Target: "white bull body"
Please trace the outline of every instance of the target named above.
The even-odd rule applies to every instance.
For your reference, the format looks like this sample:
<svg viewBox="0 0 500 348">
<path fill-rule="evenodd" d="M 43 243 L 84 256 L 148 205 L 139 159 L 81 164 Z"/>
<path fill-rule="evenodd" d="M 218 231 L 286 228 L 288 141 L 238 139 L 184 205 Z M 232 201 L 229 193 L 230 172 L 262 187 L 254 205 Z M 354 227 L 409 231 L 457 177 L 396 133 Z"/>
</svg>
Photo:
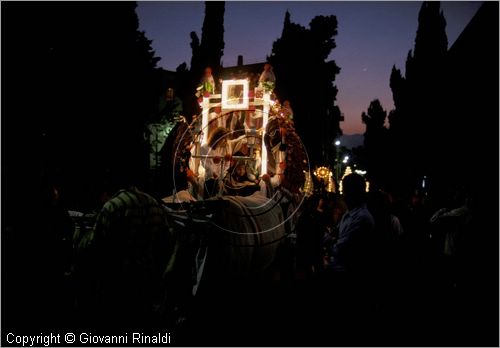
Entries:
<svg viewBox="0 0 500 348">
<path fill-rule="evenodd" d="M 193 286 L 193 294 L 195 294 L 202 279 L 208 276 L 236 278 L 240 279 L 248 276 L 261 275 L 272 269 L 271 267 L 276 260 L 280 246 L 285 242 L 288 235 L 293 224 L 294 216 L 288 215 L 294 213 L 293 205 L 287 204 L 287 197 L 278 192 L 273 198 L 269 198 L 260 190 L 249 196 L 225 196 L 209 199 L 205 202 L 221 201 L 220 208 L 204 221 L 196 217 L 197 223 L 201 223 L 205 227 L 210 224 L 209 228 L 202 229 L 209 232 L 204 235 L 197 235 L 196 231 L 186 231 L 181 229 L 179 233 L 194 233 L 201 242 L 192 244 L 196 250 L 194 251 L 195 257 L 194 267 L 196 280 Z M 187 191 L 181 191 L 176 196 L 177 202 L 193 202 L 192 198 Z M 163 199 L 167 203 L 173 203 L 173 196 Z M 286 211 L 287 216 L 282 212 Z"/>
<path fill-rule="evenodd" d="M 280 203 L 273 199 L 267 198 L 262 192 L 257 192 L 248 197 L 234 196 L 225 196 L 221 198 L 229 203 L 226 208 L 221 211 L 219 222 L 217 226 L 221 237 L 221 246 L 230 271 L 244 273 L 263 272 L 273 263 L 277 249 L 286 236 L 285 219 Z"/>
</svg>

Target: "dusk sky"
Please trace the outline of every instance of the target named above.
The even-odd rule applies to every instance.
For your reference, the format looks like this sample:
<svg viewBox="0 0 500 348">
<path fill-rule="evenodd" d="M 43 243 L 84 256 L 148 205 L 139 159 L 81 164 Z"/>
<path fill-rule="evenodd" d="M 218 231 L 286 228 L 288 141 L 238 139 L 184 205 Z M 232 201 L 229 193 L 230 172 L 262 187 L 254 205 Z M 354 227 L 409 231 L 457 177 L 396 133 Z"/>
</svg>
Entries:
<svg viewBox="0 0 500 348">
<path fill-rule="evenodd" d="M 393 108 L 392 94 L 389 85 L 390 72 L 394 64 L 404 71 L 405 60 L 409 50 L 413 48 L 417 27 L 418 13 L 422 2 L 294 2 L 283 1 L 279 2 L 226 2 L 224 23 L 225 29 L 223 66 L 235 66 L 238 55 L 243 55 L 245 63 L 263 62 L 271 51 L 273 42 L 281 35 L 285 11 L 289 10 L 292 22 L 308 27 L 309 22 L 317 15 L 336 15 L 338 23 L 337 47 L 333 50 L 330 58 L 335 60 L 341 71 L 335 82 L 338 88 L 337 103 L 345 116 L 345 121 L 340 123 L 344 134 L 363 133 L 365 128 L 361 121 L 361 112 L 366 110 L 371 100 L 378 98 L 387 111 Z M 196 31 L 200 38 L 204 15 L 204 2 L 156 2 L 139 2 L 137 12 L 139 16 L 141 29 L 146 31 L 147 38 L 154 40 L 152 44 L 157 56 L 161 58 L 159 65 L 168 70 L 173 70 L 183 62 L 190 63 L 191 55 L 189 32 Z M 446 30 L 450 47 L 481 5 L 481 2 L 441 2 L 447 25 Z"/>
</svg>

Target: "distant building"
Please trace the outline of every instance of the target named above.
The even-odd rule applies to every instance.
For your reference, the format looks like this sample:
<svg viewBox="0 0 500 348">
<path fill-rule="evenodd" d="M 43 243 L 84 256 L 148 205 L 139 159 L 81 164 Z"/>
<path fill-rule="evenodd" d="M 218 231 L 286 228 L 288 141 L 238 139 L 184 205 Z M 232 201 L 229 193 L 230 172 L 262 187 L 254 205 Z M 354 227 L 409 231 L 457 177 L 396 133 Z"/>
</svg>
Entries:
<svg viewBox="0 0 500 348">
<path fill-rule="evenodd" d="M 241 79 L 248 78 L 250 81 L 250 88 L 253 88 L 257 86 L 260 75 L 263 71 L 265 62 L 256 63 L 244 65 L 243 62 L 243 56 L 239 55 L 238 58 L 238 62 L 236 66 L 227 67 L 223 67 L 219 78 L 223 80 L 234 79 Z"/>
</svg>

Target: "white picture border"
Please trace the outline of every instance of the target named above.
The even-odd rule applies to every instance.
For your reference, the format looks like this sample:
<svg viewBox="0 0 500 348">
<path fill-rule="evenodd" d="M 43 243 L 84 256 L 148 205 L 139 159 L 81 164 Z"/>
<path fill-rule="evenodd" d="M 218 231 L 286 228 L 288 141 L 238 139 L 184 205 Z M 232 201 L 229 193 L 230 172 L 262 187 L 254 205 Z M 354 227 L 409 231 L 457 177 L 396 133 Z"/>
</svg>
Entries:
<svg viewBox="0 0 500 348">
<path fill-rule="evenodd" d="M 223 110 L 243 110 L 249 108 L 249 81 L 245 79 L 241 79 L 239 80 L 223 80 L 222 85 L 221 106 Z M 236 104 L 228 104 L 228 97 L 229 87 L 238 85 L 243 85 L 243 102 Z"/>
</svg>

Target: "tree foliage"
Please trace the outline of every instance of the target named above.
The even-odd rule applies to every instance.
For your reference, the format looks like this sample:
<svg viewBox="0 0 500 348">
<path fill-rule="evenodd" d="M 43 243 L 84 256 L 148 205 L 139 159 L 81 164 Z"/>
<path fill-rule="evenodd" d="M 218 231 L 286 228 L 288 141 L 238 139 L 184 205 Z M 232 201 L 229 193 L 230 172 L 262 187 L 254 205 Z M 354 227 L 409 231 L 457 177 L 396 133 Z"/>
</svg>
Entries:
<svg viewBox="0 0 500 348">
<path fill-rule="evenodd" d="M 224 45 L 224 24 L 225 2 L 217 1 L 207 1 L 205 4 L 205 16 L 202 28 L 201 42 L 199 48 L 199 61 L 201 65 L 197 66 L 191 66 L 191 70 L 193 73 L 201 75 L 203 69 L 207 66 L 211 67 L 215 75 L 219 74 L 221 66 L 221 59 L 223 55 Z"/>
<path fill-rule="evenodd" d="M 29 128 L 24 144 L 32 154 L 39 151 L 34 157 L 43 159 L 36 164 L 45 170 L 59 170 L 65 173 L 68 191 L 75 190 L 75 194 L 85 198 L 91 190 L 86 189 L 83 182 L 87 183 L 105 170 L 130 165 L 140 170 L 145 170 L 147 163 L 147 149 L 143 136 L 145 120 L 157 107 L 161 77 L 156 66 L 158 61 L 144 32 L 139 31 L 135 2 L 119 3 L 62 3 L 32 3 L 28 4 L 12 3 L 3 6 L 6 32 L 5 51 L 5 83 L 14 87 L 3 118 L 8 129 L 19 132 Z"/>
<path fill-rule="evenodd" d="M 391 73 L 390 82 L 395 108 L 389 114 L 391 150 L 392 163 L 398 163 L 399 171 L 403 172 L 402 176 L 407 183 L 415 182 L 424 175 L 429 173 L 438 159 L 435 149 L 439 148 L 440 134 L 444 126 L 442 110 L 439 106 L 443 97 L 443 86 L 445 61 L 447 52 L 446 21 L 440 7 L 440 2 L 424 2 L 420 10 L 414 48 L 410 50 L 407 57 L 404 77 L 399 69 L 394 66 Z"/>
<path fill-rule="evenodd" d="M 294 110 L 296 127 L 307 149 L 312 163 L 319 164 L 334 158 L 331 153 L 334 148 L 332 142 L 341 132 L 339 125 L 340 115 L 340 110 L 335 104 L 337 89 L 333 83 L 340 69 L 333 60 L 327 60 L 331 52 L 336 46 L 334 38 L 337 34 L 337 20 L 335 16 L 318 16 L 312 19 L 308 29 L 290 21 L 290 12 L 286 11 L 282 35 L 273 44 L 272 52 L 268 59 L 273 66 L 277 81 L 275 91 L 280 101 L 289 100 Z"/>
<path fill-rule="evenodd" d="M 366 130 L 364 136 L 364 142 L 365 154 L 367 158 L 367 162 L 366 162 L 368 174 L 374 187 L 381 186 L 385 186 L 388 173 L 387 168 L 388 132 L 385 126 L 385 121 L 388 113 L 383 108 L 379 100 L 375 99 L 370 104 L 366 113 L 364 111 L 361 116 L 362 121 L 366 126 Z"/>
<path fill-rule="evenodd" d="M 178 80 L 182 86 L 179 90 L 179 95 L 183 102 L 183 114 L 190 120 L 193 115 L 197 115 L 201 111 L 194 94 L 197 87 L 203 74 L 203 70 L 207 67 L 211 67 L 215 79 L 219 74 L 222 66 L 221 59 L 223 55 L 224 45 L 224 23 L 225 3 L 218 1 L 205 1 L 205 15 L 202 28 L 201 41 L 195 31 L 190 33 L 191 45 L 192 54 L 189 71 L 186 71 L 187 67 L 184 62 L 177 68 L 178 76 Z"/>
<path fill-rule="evenodd" d="M 387 116 L 387 112 L 383 108 L 379 100 L 375 98 L 370 104 L 366 114 L 364 111 L 362 114 L 362 120 L 365 125 L 366 123 L 367 132 L 378 132 L 385 129 L 385 120 Z"/>
</svg>

